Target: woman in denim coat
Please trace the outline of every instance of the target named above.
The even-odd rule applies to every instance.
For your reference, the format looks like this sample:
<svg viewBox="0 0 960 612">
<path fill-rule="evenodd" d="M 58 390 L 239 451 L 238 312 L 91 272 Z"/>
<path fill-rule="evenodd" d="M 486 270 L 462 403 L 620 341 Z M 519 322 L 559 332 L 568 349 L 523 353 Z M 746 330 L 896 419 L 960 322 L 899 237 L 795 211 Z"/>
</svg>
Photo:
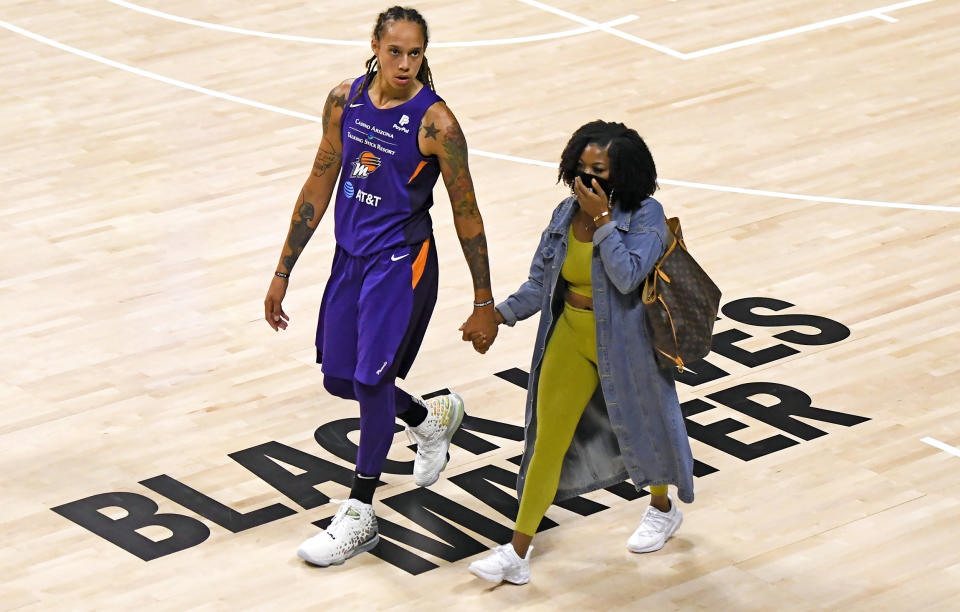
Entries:
<svg viewBox="0 0 960 612">
<path fill-rule="evenodd" d="M 681 501 L 693 502 L 693 461 L 672 375 L 658 367 L 645 324 L 640 288 L 653 266 L 663 254 L 668 234 L 661 204 L 649 196 L 657 189 L 655 164 L 641 136 L 622 124 L 596 121 L 577 129 L 562 154 L 558 179 L 571 187 L 574 194 L 558 204 L 535 252 L 527 281 L 511 296 L 496 306 L 498 322 L 509 326 L 540 312 L 539 327 L 531 365 L 526 408 L 525 446 L 517 486 L 521 501 L 512 543 L 497 547 L 489 556 L 470 565 L 471 572 L 489 581 L 529 582 L 529 552 L 532 538 L 549 504 L 630 479 L 637 488 L 650 486 L 651 503 L 626 546 L 635 553 L 658 550 L 680 525 L 683 516 L 667 492 L 667 484 L 676 485 Z M 479 337 L 473 343 L 481 353 L 487 349 L 487 339 Z"/>
</svg>

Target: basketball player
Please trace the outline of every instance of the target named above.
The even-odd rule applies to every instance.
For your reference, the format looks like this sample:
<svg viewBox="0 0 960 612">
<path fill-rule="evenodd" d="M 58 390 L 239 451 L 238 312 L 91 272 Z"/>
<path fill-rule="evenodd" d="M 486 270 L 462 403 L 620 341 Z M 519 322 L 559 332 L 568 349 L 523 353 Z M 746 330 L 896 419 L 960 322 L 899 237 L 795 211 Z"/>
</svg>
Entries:
<svg viewBox="0 0 960 612">
<path fill-rule="evenodd" d="M 417 448 L 413 477 L 420 487 L 433 484 L 446 464 L 449 442 L 464 416 L 464 405 L 457 393 L 422 401 L 395 386 L 395 378 L 406 376 L 418 351 L 438 294 L 437 256 L 430 215 L 433 187 L 442 173 L 452 205 L 455 227 L 473 279 L 474 293 L 473 312 L 461 328 L 464 338 L 490 343 L 497 334 L 483 224 L 467 163 L 467 144 L 455 116 L 435 92 L 425 53 L 428 41 L 427 23 L 416 10 L 395 6 L 378 15 L 371 43 L 373 54 L 362 77 L 342 82 L 329 93 L 322 115 L 323 137 L 311 172 L 299 195 L 281 257 L 265 299 L 265 318 L 274 330 L 286 329 L 289 318 L 281 307 L 293 267 L 325 213 L 339 176 L 334 214 L 336 251 L 321 305 L 316 339 L 317 361 L 321 362 L 325 388 L 335 396 L 360 402 L 360 438 L 353 488 L 325 531 L 302 543 L 298 556 L 317 566 L 336 564 L 377 545 L 379 537 L 371 500 L 394 434 L 395 417 L 401 418 Z"/>
</svg>

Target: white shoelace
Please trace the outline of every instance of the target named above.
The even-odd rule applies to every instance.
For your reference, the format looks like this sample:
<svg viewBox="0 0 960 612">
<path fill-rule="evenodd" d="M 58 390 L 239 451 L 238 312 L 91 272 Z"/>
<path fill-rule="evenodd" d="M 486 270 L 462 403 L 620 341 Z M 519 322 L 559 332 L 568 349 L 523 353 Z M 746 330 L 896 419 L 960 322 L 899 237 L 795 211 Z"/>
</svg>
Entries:
<svg viewBox="0 0 960 612">
<path fill-rule="evenodd" d="M 340 504 L 340 506 L 330 523 L 327 529 L 328 532 L 335 531 L 338 526 L 342 523 L 352 505 L 348 503 L 350 500 L 336 499 L 331 498 L 330 502 Z"/>
<path fill-rule="evenodd" d="M 666 514 L 652 508 L 649 508 L 646 512 L 644 517 L 641 522 L 642 528 L 641 533 L 646 534 L 656 533 L 657 534 L 665 532 L 671 522 L 671 518 Z"/>
</svg>

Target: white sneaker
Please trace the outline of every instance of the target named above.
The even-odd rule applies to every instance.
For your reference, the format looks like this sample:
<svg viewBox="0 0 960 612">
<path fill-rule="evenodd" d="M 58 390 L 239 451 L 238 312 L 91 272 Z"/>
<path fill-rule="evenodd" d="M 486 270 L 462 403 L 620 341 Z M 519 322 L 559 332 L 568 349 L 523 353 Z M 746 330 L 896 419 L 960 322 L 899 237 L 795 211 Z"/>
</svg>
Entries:
<svg viewBox="0 0 960 612">
<path fill-rule="evenodd" d="M 308 539 L 301 544 L 297 552 L 300 558 L 314 565 L 323 567 L 342 564 L 345 560 L 375 547 L 379 541 L 377 521 L 371 504 L 366 504 L 354 499 L 332 501 L 341 503 L 341 505 L 328 527 L 322 532 Z"/>
<path fill-rule="evenodd" d="M 673 500 L 668 497 L 671 505 L 670 510 L 665 513 L 652 506 L 647 508 L 639 525 L 627 541 L 627 548 L 634 553 L 643 553 L 656 551 L 663 547 L 668 538 L 672 536 L 682 523 L 683 516 Z"/>
<path fill-rule="evenodd" d="M 469 567 L 469 571 L 475 575 L 485 580 L 496 583 L 504 581 L 519 585 L 529 583 L 530 575 L 529 560 L 533 547 L 528 548 L 525 558 L 519 558 L 512 544 L 508 543 L 497 547 L 485 558 L 472 562 Z"/>
<path fill-rule="evenodd" d="M 406 431 L 411 443 L 417 444 L 417 453 L 414 463 L 414 480 L 418 486 L 429 486 L 436 482 L 441 471 L 445 468 L 450 441 L 461 423 L 464 415 L 464 402 L 458 394 L 452 393 L 447 395 L 436 397 L 426 401 L 427 416 L 421 424 L 415 427 L 407 427 Z"/>
</svg>

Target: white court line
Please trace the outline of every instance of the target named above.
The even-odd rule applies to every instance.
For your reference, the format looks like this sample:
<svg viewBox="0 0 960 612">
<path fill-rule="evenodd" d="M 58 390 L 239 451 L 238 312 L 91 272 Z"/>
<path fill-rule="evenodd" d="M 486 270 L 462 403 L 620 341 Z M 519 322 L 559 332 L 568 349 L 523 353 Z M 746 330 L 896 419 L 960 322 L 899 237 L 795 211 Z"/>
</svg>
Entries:
<svg viewBox="0 0 960 612">
<path fill-rule="evenodd" d="M 134 67 L 67 45 L 0 20 L 1 27 L 35 41 L 90 60 L 140 76 L 199 93 L 264 110 L 308 121 L 322 124 L 321 117 L 251 100 L 199 86 Z M 660 178 L 658 181 L 665 184 L 696 189 L 788 199 L 887 208 L 894 208 L 957 213 L 960 207 L 898 203 L 803 195 L 690 182 Z M 469 153 L 478 156 L 544 167 L 557 168 L 555 163 L 473 149 L 469 149 Z"/>
<path fill-rule="evenodd" d="M 929 445 L 954 455 L 960 457 L 960 448 L 957 448 L 930 437 L 926 437 L 920 440 Z"/>
<path fill-rule="evenodd" d="M 891 22 L 898 20 L 882 14 L 935 1 L 936 0 L 909 0 L 903 2 L 860 12 L 764 35 L 758 36 L 689 53 L 680 52 L 670 48 L 620 31 L 608 26 L 596 28 L 602 31 L 683 60 L 695 59 L 701 57 L 799 34 L 826 28 L 842 23 L 872 17 Z M 535 0 L 518 0 L 521 2 L 579 23 L 593 25 L 602 25 L 595 22 Z"/>
<path fill-rule="evenodd" d="M 693 59 L 730 50 L 811 31 L 822 29 L 843 23 L 869 17 L 876 17 L 878 13 L 886 13 L 935 1 L 936 0 L 910 0 L 908 1 L 860 12 L 836 18 L 818 22 L 773 33 L 713 47 L 699 51 L 685 54 L 684 59 Z"/>
<path fill-rule="evenodd" d="M 116 5 L 166 20 L 209 29 L 245 35 L 289 41 L 348 46 L 369 47 L 370 40 L 357 41 L 311 37 L 273 33 L 247 29 L 207 22 L 179 16 L 134 4 L 125 0 L 107 0 Z M 558 32 L 520 37 L 458 42 L 431 42 L 428 47 L 466 47 L 489 46 L 533 42 L 568 37 L 601 30 L 605 28 L 624 24 L 638 19 L 637 15 L 628 15 L 618 19 L 582 28 Z"/>
<path fill-rule="evenodd" d="M 562 10 L 543 3 L 536 0 L 519 0 L 519 1 L 544 11 L 549 12 L 576 22 L 593 27 L 599 30 L 647 47 L 665 54 L 670 55 L 679 59 L 686 59 L 682 53 L 665 46 L 625 33 L 605 25 Z"/>
<path fill-rule="evenodd" d="M 850 199 L 798 194 L 710 184 L 677 180 L 658 178 L 658 182 L 663 184 L 695 189 L 775 198 L 874 207 L 960 213 L 960 206 L 945 206 L 890 202 Z M 544 167 L 557 168 L 557 163 L 546 162 L 527 158 L 506 155 L 471 149 L 470 153 L 485 157 Z"/>
<path fill-rule="evenodd" d="M 802 200 L 829 203 L 887 208 L 921 210 L 960 213 L 960 206 L 945 206 L 863 200 L 787 193 L 700 183 L 666 179 L 657 179 L 662 183 L 682 187 L 722 192 L 761 196 L 785 199 Z"/>
</svg>

